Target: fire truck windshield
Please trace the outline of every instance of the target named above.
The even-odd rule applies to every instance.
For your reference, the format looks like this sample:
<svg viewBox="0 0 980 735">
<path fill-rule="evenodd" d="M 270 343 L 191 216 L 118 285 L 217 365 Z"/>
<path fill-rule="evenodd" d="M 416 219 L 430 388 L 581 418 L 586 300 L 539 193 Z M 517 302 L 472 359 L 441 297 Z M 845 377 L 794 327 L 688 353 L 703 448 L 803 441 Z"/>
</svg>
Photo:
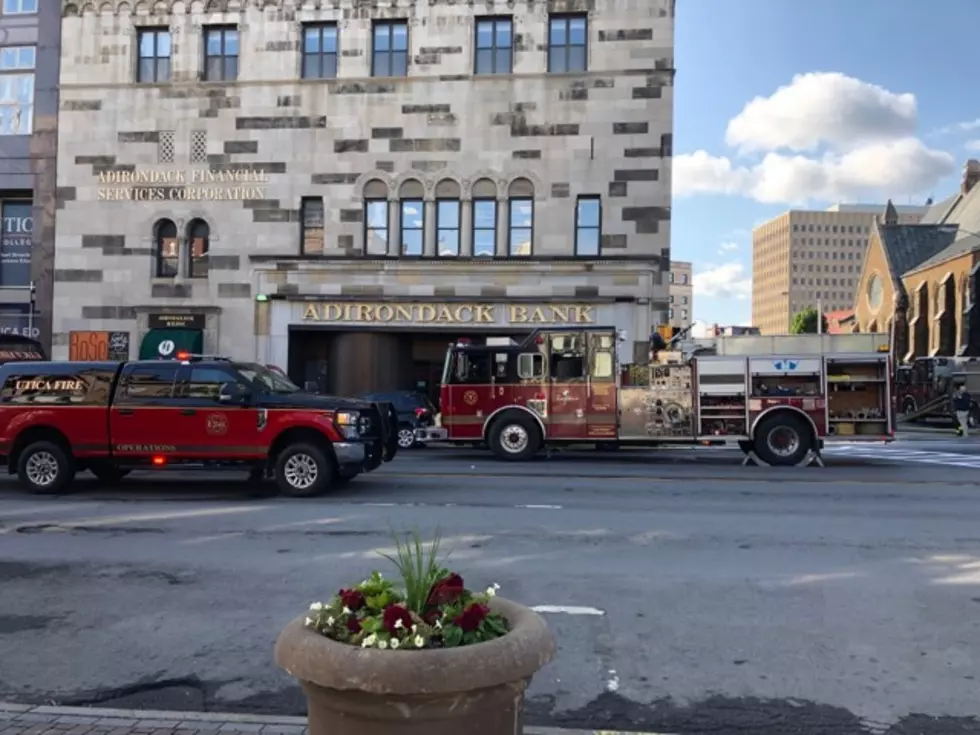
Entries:
<svg viewBox="0 0 980 735">
<path fill-rule="evenodd" d="M 249 363 L 235 363 L 234 367 L 248 382 L 269 392 L 280 394 L 285 394 L 297 392 L 301 389 L 284 376 L 278 374 L 259 364 Z"/>
</svg>

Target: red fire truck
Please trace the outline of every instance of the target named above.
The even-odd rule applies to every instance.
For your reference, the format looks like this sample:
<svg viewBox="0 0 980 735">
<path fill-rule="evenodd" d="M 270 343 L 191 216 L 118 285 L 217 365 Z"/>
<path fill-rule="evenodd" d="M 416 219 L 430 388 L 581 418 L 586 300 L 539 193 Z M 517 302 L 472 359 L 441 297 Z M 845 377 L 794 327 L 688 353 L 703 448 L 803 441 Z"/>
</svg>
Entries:
<svg viewBox="0 0 980 735">
<path fill-rule="evenodd" d="M 936 356 L 918 358 L 908 364 L 897 367 L 895 383 L 896 404 L 902 420 L 908 422 L 956 424 L 950 400 L 957 386 L 963 384 L 974 399 L 969 416 L 970 428 L 980 428 L 980 405 L 976 400 L 980 395 L 980 359 Z"/>
<path fill-rule="evenodd" d="M 477 346 L 461 341 L 451 345 L 445 359 L 437 426 L 417 431 L 418 440 L 487 445 L 500 460 L 527 460 L 545 447 L 579 444 L 644 446 L 693 443 L 732 443 L 771 465 L 796 465 L 821 448 L 825 436 L 838 436 L 856 440 L 890 441 L 894 437 L 888 345 L 884 335 L 799 335 L 780 337 L 747 336 L 725 337 L 667 345 L 659 335 L 652 336 L 649 365 L 621 367 L 617 354 L 621 337 L 612 327 L 542 329 L 508 345 Z"/>
</svg>

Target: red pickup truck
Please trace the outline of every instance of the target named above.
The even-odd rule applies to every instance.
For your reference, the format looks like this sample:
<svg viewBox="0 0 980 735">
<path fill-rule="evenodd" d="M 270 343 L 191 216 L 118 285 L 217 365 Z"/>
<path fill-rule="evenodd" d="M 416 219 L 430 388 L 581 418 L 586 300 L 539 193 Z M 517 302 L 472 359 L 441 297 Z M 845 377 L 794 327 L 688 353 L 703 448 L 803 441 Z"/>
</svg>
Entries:
<svg viewBox="0 0 980 735">
<path fill-rule="evenodd" d="M 79 471 L 88 470 L 104 481 L 118 481 L 133 469 L 199 468 L 248 470 L 254 479 L 273 475 L 283 495 L 314 496 L 392 459 L 398 450 L 397 418 L 391 405 L 307 393 L 262 365 L 215 358 L 179 360 L 123 362 L 13 362 L 0 365 L 0 456 L 28 489 L 36 493 L 56 493 L 64 489 Z"/>
</svg>

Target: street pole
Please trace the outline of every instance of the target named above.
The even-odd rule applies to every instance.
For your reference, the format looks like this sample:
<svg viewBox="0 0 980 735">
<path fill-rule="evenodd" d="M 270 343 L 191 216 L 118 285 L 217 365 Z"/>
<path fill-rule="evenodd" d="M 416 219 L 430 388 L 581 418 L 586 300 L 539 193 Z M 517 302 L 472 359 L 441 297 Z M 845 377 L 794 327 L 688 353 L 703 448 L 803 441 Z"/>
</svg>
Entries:
<svg viewBox="0 0 980 735">
<path fill-rule="evenodd" d="M 822 323 L 823 319 L 822 300 L 821 298 L 817 298 L 817 334 L 823 334 Z"/>
</svg>

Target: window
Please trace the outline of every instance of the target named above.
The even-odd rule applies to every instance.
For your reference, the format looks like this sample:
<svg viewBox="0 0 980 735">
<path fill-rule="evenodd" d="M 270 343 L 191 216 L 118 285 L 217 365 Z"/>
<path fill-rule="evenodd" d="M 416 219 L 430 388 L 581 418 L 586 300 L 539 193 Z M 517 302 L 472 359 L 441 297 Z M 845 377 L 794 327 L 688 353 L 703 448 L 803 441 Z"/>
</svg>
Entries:
<svg viewBox="0 0 980 735">
<path fill-rule="evenodd" d="M 479 18 L 476 25 L 476 39 L 475 74 L 512 74 L 513 45 L 512 36 L 512 18 Z"/>
<path fill-rule="evenodd" d="M 531 256 L 533 251 L 533 212 L 534 206 L 532 198 L 525 198 L 511 197 L 508 202 L 509 211 L 508 228 L 508 253 L 512 256 Z"/>
<path fill-rule="evenodd" d="M 372 76 L 379 77 L 402 77 L 407 75 L 408 55 L 408 25 L 406 20 L 398 21 L 379 21 L 374 24 L 373 37 Z"/>
<path fill-rule="evenodd" d="M 688 310 L 686 309 L 682 309 L 681 312 L 681 320 L 685 322 L 688 318 Z"/>
<path fill-rule="evenodd" d="M 33 115 L 36 49 L 30 46 L 0 48 L 0 135 L 29 135 L 33 130 Z"/>
<path fill-rule="evenodd" d="M 680 283 L 683 284 L 687 284 L 689 279 L 688 275 L 687 273 L 683 273 L 682 275 L 681 273 L 681 279 Z"/>
<path fill-rule="evenodd" d="M 306 197 L 301 200 L 301 254 L 307 255 L 316 254 L 322 254 L 324 247 L 324 209 L 322 197 Z"/>
<path fill-rule="evenodd" d="M 161 361 L 157 364 L 147 364 L 135 365 L 129 373 L 123 378 L 121 398 L 126 399 L 134 399 L 136 403 L 147 400 L 171 398 L 173 392 L 173 388 L 178 368 L 178 362 Z"/>
<path fill-rule="evenodd" d="M 575 238 L 575 255 L 582 257 L 595 257 L 600 255 L 601 247 L 600 243 L 601 235 L 601 202 L 598 196 L 582 196 L 578 198 L 576 209 Z"/>
<path fill-rule="evenodd" d="M 675 276 L 673 272 L 671 272 L 673 271 L 669 272 L 669 283 L 674 283 L 675 281 Z"/>
<path fill-rule="evenodd" d="M 235 81 L 238 76 L 239 37 L 237 27 L 205 27 L 205 81 Z"/>
<path fill-rule="evenodd" d="M 179 271 L 180 252 L 178 234 L 176 225 L 171 220 L 165 219 L 156 223 L 154 234 L 154 243 L 156 258 L 155 277 L 160 278 L 173 278 L 177 276 Z"/>
<path fill-rule="evenodd" d="M 492 199 L 473 200 L 473 256 L 493 257 L 496 252 L 497 226 L 497 201 Z"/>
<path fill-rule="evenodd" d="M 33 250 L 33 204 L 31 200 L 17 199 L 0 201 L 0 287 L 28 287 L 31 282 L 31 254 Z M 3 312 L 11 312 L 11 305 L 4 305 Z"/>
<path fill-rule="evenodd" d="M 388 251 L 389 229 L 389 204 L 387 199 L 367 199 L 365 203 L 365 255 L 386 255 Z"/>
<path fill-rule="evenodd" d="M 669 318 L 672 319 L 674 318 L 674 310 L 675 309 L 671 308 L 669 310 Z"/>
<path fill-rule="evenodd" d="M 217 401 L 224 385 L 235 382 L 231 374 L 227 371 L 212 367 L 192 367 L 189 371 L 186 382 L 179 393 L 181 398 L 202 399 Z"/>
<path fill-rule="evenodd" d="M 302 78 L 307 79 L 325 79 L 337 77 L 338 59 L 338 33 L 336 24 L 308 24 L 303 27 Z"/>
<path fill-rule="evenodd" d="M 553 15 L 550 19 L 548 37 L 548 72 L 553 73 L 561 73 L 584 72 L 587 68 L 587 19 L 585 15 Z"/>
<path fill-rule="evenodd" d="M 420 199 L 401 199 L 400 204 L 400 231 L 401 255 L 419 257 L 423 255 L 424 235 L 424 201 Z"/>
<path fill-rule="evenodd" d="M 3 12 L 5 15 L 12 14 L 20 14 L 37 13 L 39 0 L 4 0 L 3 5 Z"/>
<path fill-rule="evenodd" d="M 682 305 L 687 305 L 688 303 L 688 298 L 686 295 L 681 297 L 681 301 Z"/>
<path fill-rule="evenodd" d="M 674 302 L 674 298 L 675 298 L 673 294 L 670 294 L 669 297 L 669 303 L 673 304 Z"/>
<path fill-rule="evenodd" d="M 517 368 L 518 378 L 524 380 L 537 380 L 543 378 L 545 374 L 545 367 L 544 356 L 539 353 L 522 353 L 518 355 L 517 364 Z"/>
<path fill-rule="evenodd" d="M 460 219 L 461 205 L 458 199 L 440 199 L 436 203 L 437 241 L 436 246 L 438 255 L 444 257 L 454 257 L 460 255 Z"/>
<path fill-rule="evenodd" d="M 209 264 L 208 260 L 210 231 L 207 223 L 199 219 L 189 222 L 187 234 L 190 249 L 189 256 L 189 278 L 204 278 L 208 277 Z"/>
<path fill-rule="evenodd" d="M 171 35 L 168 29 L 138 29 L 138 35 L 139 57 L 137 71 L 137 81 L 144 83 L 160 83 L 170 81 L 171 61 Z"/>
</svg>

